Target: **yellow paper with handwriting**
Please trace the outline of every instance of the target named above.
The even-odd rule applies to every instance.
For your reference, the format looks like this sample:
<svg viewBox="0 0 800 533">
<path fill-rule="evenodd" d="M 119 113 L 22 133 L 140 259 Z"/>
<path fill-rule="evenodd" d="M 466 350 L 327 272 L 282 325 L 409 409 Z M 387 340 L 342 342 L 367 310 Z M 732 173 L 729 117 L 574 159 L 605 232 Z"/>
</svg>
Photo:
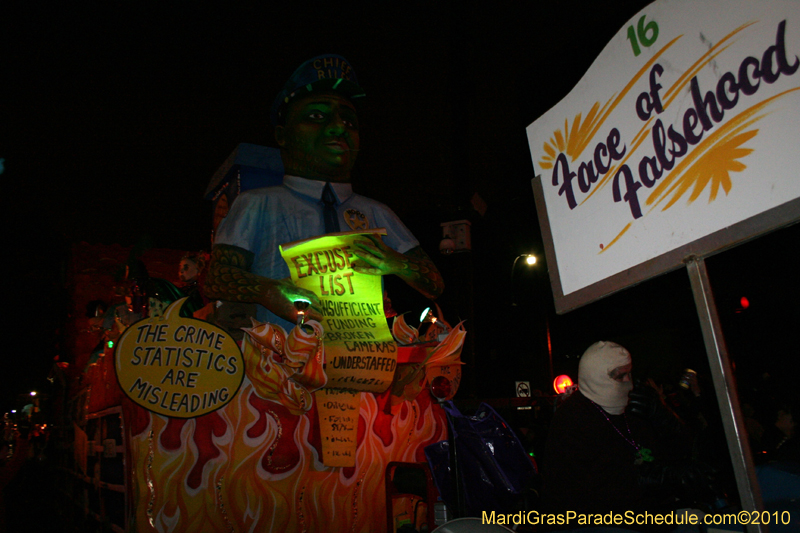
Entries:
<svg viewBox="0 0 800 533">
<path fill-rule="evenodd" d="M 322 445 L 322 461 L 326 466 L 335 467 L 354 467 L 358 442 L 358 423 L 361 399 L 361 393 L 349 390 L 333 389 L 320 389 L 314 393 L 315 401 L 317 405 Z"/>
<path fill-rule="evenodd" d="M 328 377 L 326 388 L 337 388 L 380 393 L 386 390 L 392 382 L 397 360 L 397 348 L 384 315 L 381 277 L 355 272 L 350 263 L 356 259 L 354 242 L 368 234 L 385 235 L 385 230 L 381 228 L 369 231 L 337 233 L 282 245 L 281 253 L 289 268 L 293 282 L 298 286 L 312 291 L 320 298 L 326 362 L 325 371 Z"/>
</svg>

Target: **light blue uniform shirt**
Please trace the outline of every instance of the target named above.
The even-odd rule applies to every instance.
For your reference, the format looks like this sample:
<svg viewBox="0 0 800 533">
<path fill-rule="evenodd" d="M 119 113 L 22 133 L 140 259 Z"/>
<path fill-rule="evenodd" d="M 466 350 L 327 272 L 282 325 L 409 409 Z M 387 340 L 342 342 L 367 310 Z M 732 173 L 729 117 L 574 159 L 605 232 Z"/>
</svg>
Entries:
<svg viewBox="0 0 800 533">
<path fill-rule="evenodd" d="M 235 200 L 227 216 L 218 226 L 214 244 L 233 245 L 252 252 L 254 257 L 251 273 L 273 279 L 290 278 L 289 269 L 280 254 L 279 245 L 325 234 L 321 195 L 326 182 L 286 175 L 283 185 L 250 190 L 242 193 Z M 354 193 L 350 183 L 330 183 L 337 199 L 337 213 L 341 231 L 386 228 L 388 234 L 382 238 L 386 245 L 403 254 L 420 244 L 391 209 L 384 204 Z M 295 326 L 259 305 L 257 319 L 262 322 L 277 323 L 288 330 Z"/>
</svg>

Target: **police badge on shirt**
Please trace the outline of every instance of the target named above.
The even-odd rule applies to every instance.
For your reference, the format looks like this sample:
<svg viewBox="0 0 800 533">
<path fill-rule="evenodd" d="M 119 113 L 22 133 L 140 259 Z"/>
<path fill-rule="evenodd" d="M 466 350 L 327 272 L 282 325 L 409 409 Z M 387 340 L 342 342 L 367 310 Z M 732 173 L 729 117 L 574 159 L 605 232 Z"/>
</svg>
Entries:
<svg viewBox="0 0 800 533">
<path fill-rule="evenodd" d="M 369 229 L 369 222 L 366 215 L 355 209 L 350 208 L 345 211 L 344 216 L 346 222 L 351 229 L 351 230 L 356 231 Z"/>
</svg>

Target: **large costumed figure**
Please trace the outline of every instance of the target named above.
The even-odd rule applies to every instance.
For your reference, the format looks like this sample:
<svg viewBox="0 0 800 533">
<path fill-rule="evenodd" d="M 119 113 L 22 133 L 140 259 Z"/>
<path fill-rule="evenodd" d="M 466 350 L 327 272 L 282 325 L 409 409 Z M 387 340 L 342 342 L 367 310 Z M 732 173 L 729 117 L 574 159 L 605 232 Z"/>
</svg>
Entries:
<svg viewBox="0 0 800 533">
<path fill-rule="evenodd" d="M 411 233 L 388 207 L 381 203 L 354 193 L 350 184 L 351 174 L 360 146 L 357 102 L 364 96 L 351 66 L 341 56 L 321 56 L 306 62 L 296 70 L 274 102 L 272 116 L 286 174 L 283 185 L 247 191 L 238 197 L 217 230 L 205 293 L 209 298 L 259 303 L 259 320 L 291 328 L 297 319 L 296 300 L 305 299 L 312 302 L 310 318 L 320 318 L 317 295 L 286 282 L 290 271 L 278 252 L 279 245 L 333 232 L 377 228 L 387 228 L 385 241 L 373 236 L 359 242 L 353 269 L 361 273 L 376 275 L 396 275 L 425 296 L 435 299 L 442 293 L 444 286 L 438 270 Z"/>
<path fill-rule="evenodd" d="M 225 406 L 197 417 L 186 416 L 195 405 L 176 402 L 177 416 L 164 416 L 141 402 L 125 402 L 126 424 L 130 427 L 134 501 L 130 508 L 135 531 L 380 531 L 386 529 L 385 471 L 390 462 L 424 462 L 424 447 L 447 437 L 445 416 L 424 386 L 431 376 L 456 370 L 465 332 L 459 323 L 441 342 L 416 345 L 424 356 L 398 366 L 397 346 L 385 324 L 379 277 L 393 273 L 430 300 L 439 297 L 444 287 L 440 273 L 414 236 L 386 205 L 354 193 L 349 179 L 360 145 L 357 105 L 364 95 L 348 62 L 340 56 L 324 55 L 305 62 L 295 71 L 273 103 L 272 119 L 286 174 L 282 185 L 247 191 L 239 195 L 218 227 L 204 288 L 205 296 L 219 305 L 256 303 L 257 314 L 241 343 L 245 376 L 240 387 Z M 381 321 L 389 342 L 362 342 L 350 344 L 370 353 L 376 345 L 382 352 L 339 356 L 334 364 L 327 329 L 340 309 L 356 310 L 362 327 Z M 378 279 L 377 303 L 329 302 L 296 281 L 308 270 L 349 272 L 331 280 L 330 292 L 349 287 L 353 293 L 353 276 Z M 363 364 L 380 360 L 381 371 L 390 370 L 388 381 L 378 387 L 332 387 L 331 366 Z M 295 259 L 281 255 L 281 247 L 320 237 L 322 242 L 343 234 L 348 246 L 310 253 L 307 263 L 300 244 Z M 188 332 L 191 322 L 172 323 L 174 313 L 169 313 L 164 326 L 153 322 L 151 330 Z M 350 441 L 342 463 L 337 462 L 337 434 L 346 425 Z M 402 316 L 394 327 L 395 337 L 406 328 Z M 370 331 L 353 333 L 354 338 L 372 339 Z M 400 343 L 421 341 L 414 334 Z M 145 399 L 151 393 L 133 385 Z M 230 358 L 231 374 L 238 364 Z"/>
</svg>

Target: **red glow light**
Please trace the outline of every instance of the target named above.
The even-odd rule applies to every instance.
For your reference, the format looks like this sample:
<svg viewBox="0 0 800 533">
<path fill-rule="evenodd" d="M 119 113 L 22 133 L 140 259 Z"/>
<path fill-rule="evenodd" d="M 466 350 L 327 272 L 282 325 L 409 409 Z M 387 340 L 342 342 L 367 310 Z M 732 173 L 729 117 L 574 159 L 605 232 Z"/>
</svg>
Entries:
<svg viewBox="0 0 800 533">
<path fill-rule="evenodd" d="M 434 397 L 440 400 L 443 400 L 449 396 L 451 391 L 451 383 L 449 379 L 444 376 L 440 375 L 433 379 L 430 385 L 431 392 Z"/>
<path fill-rule="evenodd" d="M 741 297 L 740 302 L 741 307 L 742 309 L 746 309 L 748 308 L 750 304 L 749 299 L 745 297 Z"/>
<path fill-rule="evenodd" d="M 568 375 L 558 375 L 555 379 L 553 383 L 553 387 L 557 394 L 563 394 L 567 388 L 572 386 L 573 382 Z"/>
</svg>

